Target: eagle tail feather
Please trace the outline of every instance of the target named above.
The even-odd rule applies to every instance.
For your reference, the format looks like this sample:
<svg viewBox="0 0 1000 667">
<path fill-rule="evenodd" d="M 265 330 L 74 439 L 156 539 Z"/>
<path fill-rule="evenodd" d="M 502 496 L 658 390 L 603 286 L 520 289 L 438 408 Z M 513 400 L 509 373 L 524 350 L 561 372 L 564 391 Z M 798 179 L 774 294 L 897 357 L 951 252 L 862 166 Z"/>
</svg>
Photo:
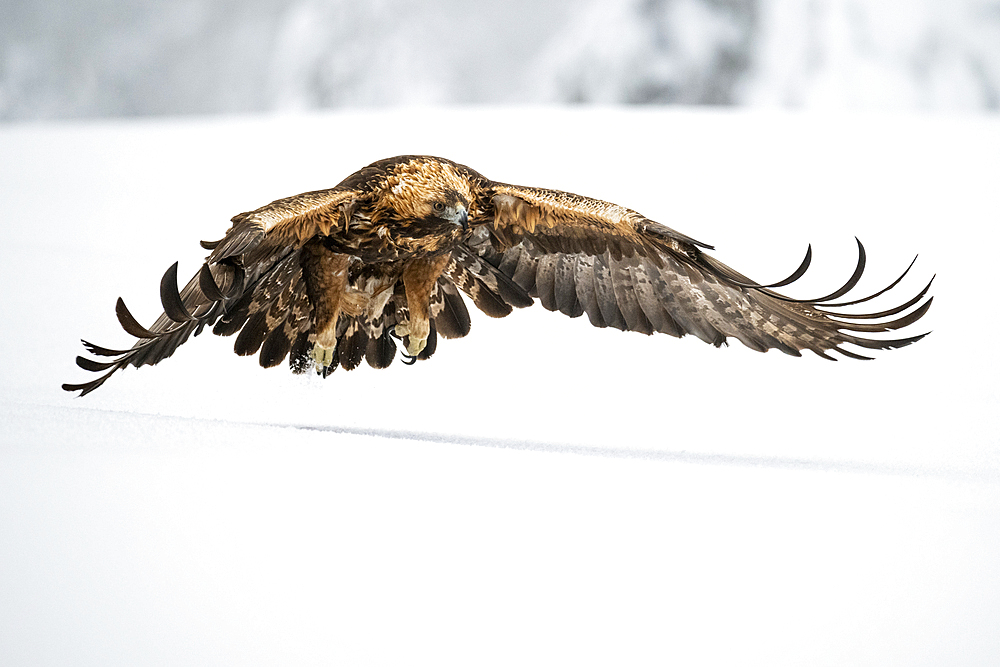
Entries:
<svg viewBox="0 0 1000 667">
<path fill-rule="evenodd" d="M 432 308 L 431 312 L 438 331 L 444 338 L 452 339 L 466 336 L 471 331 L 471 320 L 469 312 L 463 298 L 453 282 L 447 279 L 439 278 L 437 284 L 437 289 L 441 296 L 440 308 Z"/>
<path fill-rule="evenodd" d="M 438 340 L 435 320 L 431 320 L 428 336 L 425 346 L 417 356 L 417 360 L 427 360 L 435 353 Z"/>
<path fill-rule="evenodd" d="M 344 334 L 337 342 L 337 348 L 340 353 L 340 365 L 346 370 L 352 370 L 358 367 L 366 355 L 370 338 L 368 329 L 360 318 L 352 317 Z"/>
<path fill-rule="evenodd" d="M 387 368 L 394 360 L 397 349 L 396 344 L 387 330 L 377 337 L 370 337 L 365 354 L 365 359 L 371 368 L 380 369 Z"/>
</svg>

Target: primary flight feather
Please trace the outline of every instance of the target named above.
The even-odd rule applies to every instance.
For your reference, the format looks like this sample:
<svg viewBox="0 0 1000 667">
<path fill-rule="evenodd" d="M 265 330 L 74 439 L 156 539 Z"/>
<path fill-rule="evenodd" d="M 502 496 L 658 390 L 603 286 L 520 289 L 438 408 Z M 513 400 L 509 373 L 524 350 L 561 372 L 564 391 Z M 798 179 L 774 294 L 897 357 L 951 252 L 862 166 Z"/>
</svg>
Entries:
<svg viewBox="0 0 1000 667">
<path fill-rule="evenodd" d="M 856 334 L 897 330 L 918 321 L 931 305 L 927 287 L 903 305 L 875 313 L 847 314 L 836 309 L 863 303 L 895 287 L 899 280 L 868 297 L 839 302 L 858 282 L 866 264 L 861 242 L 857 269 L 843 287 L 820 299 L 794 300 L 773 291 L 798 279 L 808 268 L 811 252 L 788 279 L 769 285 L 758 284 L 703 252 L 710 247 L 625 207 L 565 192 L 493 182 L 470 168 L 445 159 L 426 156 L 401 156 L 374 162 L 329 190 L 299 194 L 238 215 L 222 240 L 201 243 L 210 253 L 200 270 L 183 288 L 178 290 L 176 262 L 164 275 L 159 288 L 164 312 L 148 329 L 137 322 L 119 298 L 116 311 L 124 330 L 139 339 L 129 350 L 114 350 L 83 342 L 89 352 L 108 361 L 77 357 L 77 364 L 85 370 L 105 373 L 91 382 L 62 385 L 85 396 L 126 365 L 156 364 L 208 325 L 219 335 L 237 334 L 234 351 L 241 355 L 258 354 L 262 367 L 275 366 L 287 358 L 296 373 L 312 369 L 325 376 L 339 366 L 350 371 L 364 360 L 377 369 L 391 364 L 401 340 L 405 363 L 432 356 L 438 337 L 463 337 L 470 331 L 470 319 L 461 292 L 490 317 L 501 317 L 538 299 L 545 308 L 576 317 L 586 313 L 593 326 L 680 336 L 691 334 L 718 347 L 732 336 L 756 351 L 775 348 L 797 357 L 804 348 L 828 359 L 831 351 L 855 358 L 867 358 L 842 346 L 849 344 L 870 349 L 893 349 L 917 341 L 924 335 L 874 340 Z"/>
</svg>

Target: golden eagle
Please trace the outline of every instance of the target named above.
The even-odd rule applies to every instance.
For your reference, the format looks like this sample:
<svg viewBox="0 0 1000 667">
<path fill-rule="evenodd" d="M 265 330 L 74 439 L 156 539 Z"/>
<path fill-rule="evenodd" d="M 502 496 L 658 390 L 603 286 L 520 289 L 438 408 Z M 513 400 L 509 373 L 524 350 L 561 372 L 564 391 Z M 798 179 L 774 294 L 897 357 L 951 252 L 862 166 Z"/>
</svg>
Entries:
<svg viewBox="0 0 1000 667">
<path fill-rule="evenodd" d="M 372 163 L 331 189 L 299 194 L 238 215 L 222 240 L 201 243 L 210 253 L 198 273 L 179 291 L 176 262 L 164 275 L 159 289 L 164 312 L 149 329 L 139 325 L 119 297 L 116 310 L 123 329 L 139 339 L 130 350 L 112 350 L 83 341 L 87 351 L 108 361 L 77 357 L 78 366 L 104 375 L 84 384 L 63 384 L 63 389 L 87 395 L 122 367 L 157 363 L 209 325 L 217 335 L 237 335 L 234 351 L 241 356 L 258 353 L 261 367 L 277 366 L 286 356 L 296 373 L 313 368 L 324 377 L 339 366 L 350 371 L 364 359 L 375 369 L 391 364 L 400 339 L 407 364 L 432 356 L 438 337 L 463 337 L 470 331 L 470 317 L 460 291 L 488 316 L 501 317 L 538 299 L 545 308 L 576 317 L 586 313 L 594 326 L 677 336 L 690 334 L 719 347 L 730 335 L 756 351 L 774 348 L 798 357 L 804 348 L 830 360 L 830 350 L 852 358 L 868 358 L 841 347 L 846 343 L 870 349 L 898 348 L 922 338 L 870 339 L 854 334 L 897 330 L 920 320 L 931 304 L 927 287 L 904 304 L 878 313 L 849 314 L 833 310 L 867 301 L 893 288 L 902 278 L 869 297 L 839 302 L 858 282 L 866 264 L 862 243 L 856 270 L 843 287 L 819 299 L 795 300 L 773 291 L 798 279 L 810 264 L 811 250 L 791 277 L 771 285 L 759 285 L 702 251 L 711 247 L 629 209 L 610 203 L 565 192 L 493 182 L 470 168 L 440 157 L 400 156 Z"/>
</svg>

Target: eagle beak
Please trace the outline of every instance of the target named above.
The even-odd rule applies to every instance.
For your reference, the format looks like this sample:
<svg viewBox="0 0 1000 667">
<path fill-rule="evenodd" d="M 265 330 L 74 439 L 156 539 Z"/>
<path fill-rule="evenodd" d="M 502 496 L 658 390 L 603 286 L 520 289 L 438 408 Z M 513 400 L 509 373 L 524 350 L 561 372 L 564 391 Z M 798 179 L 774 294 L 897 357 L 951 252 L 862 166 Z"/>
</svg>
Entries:
<svg viewBox="0 0 1000 667">
<path fill-rule="evenodd" d="M 468 231 L 469 227 L 468 220 L 468 213 L 464 206 L 459 206 L 457 213 L 457 221 L 461 226 L 464 231 Z"/>
</svg>

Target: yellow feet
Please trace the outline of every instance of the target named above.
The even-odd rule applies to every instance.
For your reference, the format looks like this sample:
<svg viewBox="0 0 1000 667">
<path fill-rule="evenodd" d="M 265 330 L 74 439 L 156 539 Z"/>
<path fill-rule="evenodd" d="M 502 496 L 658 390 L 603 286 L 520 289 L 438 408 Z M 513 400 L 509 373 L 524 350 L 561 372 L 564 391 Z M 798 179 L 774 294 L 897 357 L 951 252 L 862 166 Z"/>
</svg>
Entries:
<svg viewBox="0 0 1000 667">
<path fill-rule="evenodd" d="M 333 363 L 335 350 L 335 347 L 324 347 L 316 343 L 310 352 L 310 356 L 314 361 L 317 373 L 325 376 Z"/>
<path fill-rule="evenodd" d="M 416 322 L 400 323 L 395 326 L 395 334 L 401 338 L 408 337 L 408 343 L 406 347 L 406 351 L 409 356 L 415 357 L 421 353 L 426 346 L 430 330 L 430 322 L 425 320 Z"/>
</svg>

